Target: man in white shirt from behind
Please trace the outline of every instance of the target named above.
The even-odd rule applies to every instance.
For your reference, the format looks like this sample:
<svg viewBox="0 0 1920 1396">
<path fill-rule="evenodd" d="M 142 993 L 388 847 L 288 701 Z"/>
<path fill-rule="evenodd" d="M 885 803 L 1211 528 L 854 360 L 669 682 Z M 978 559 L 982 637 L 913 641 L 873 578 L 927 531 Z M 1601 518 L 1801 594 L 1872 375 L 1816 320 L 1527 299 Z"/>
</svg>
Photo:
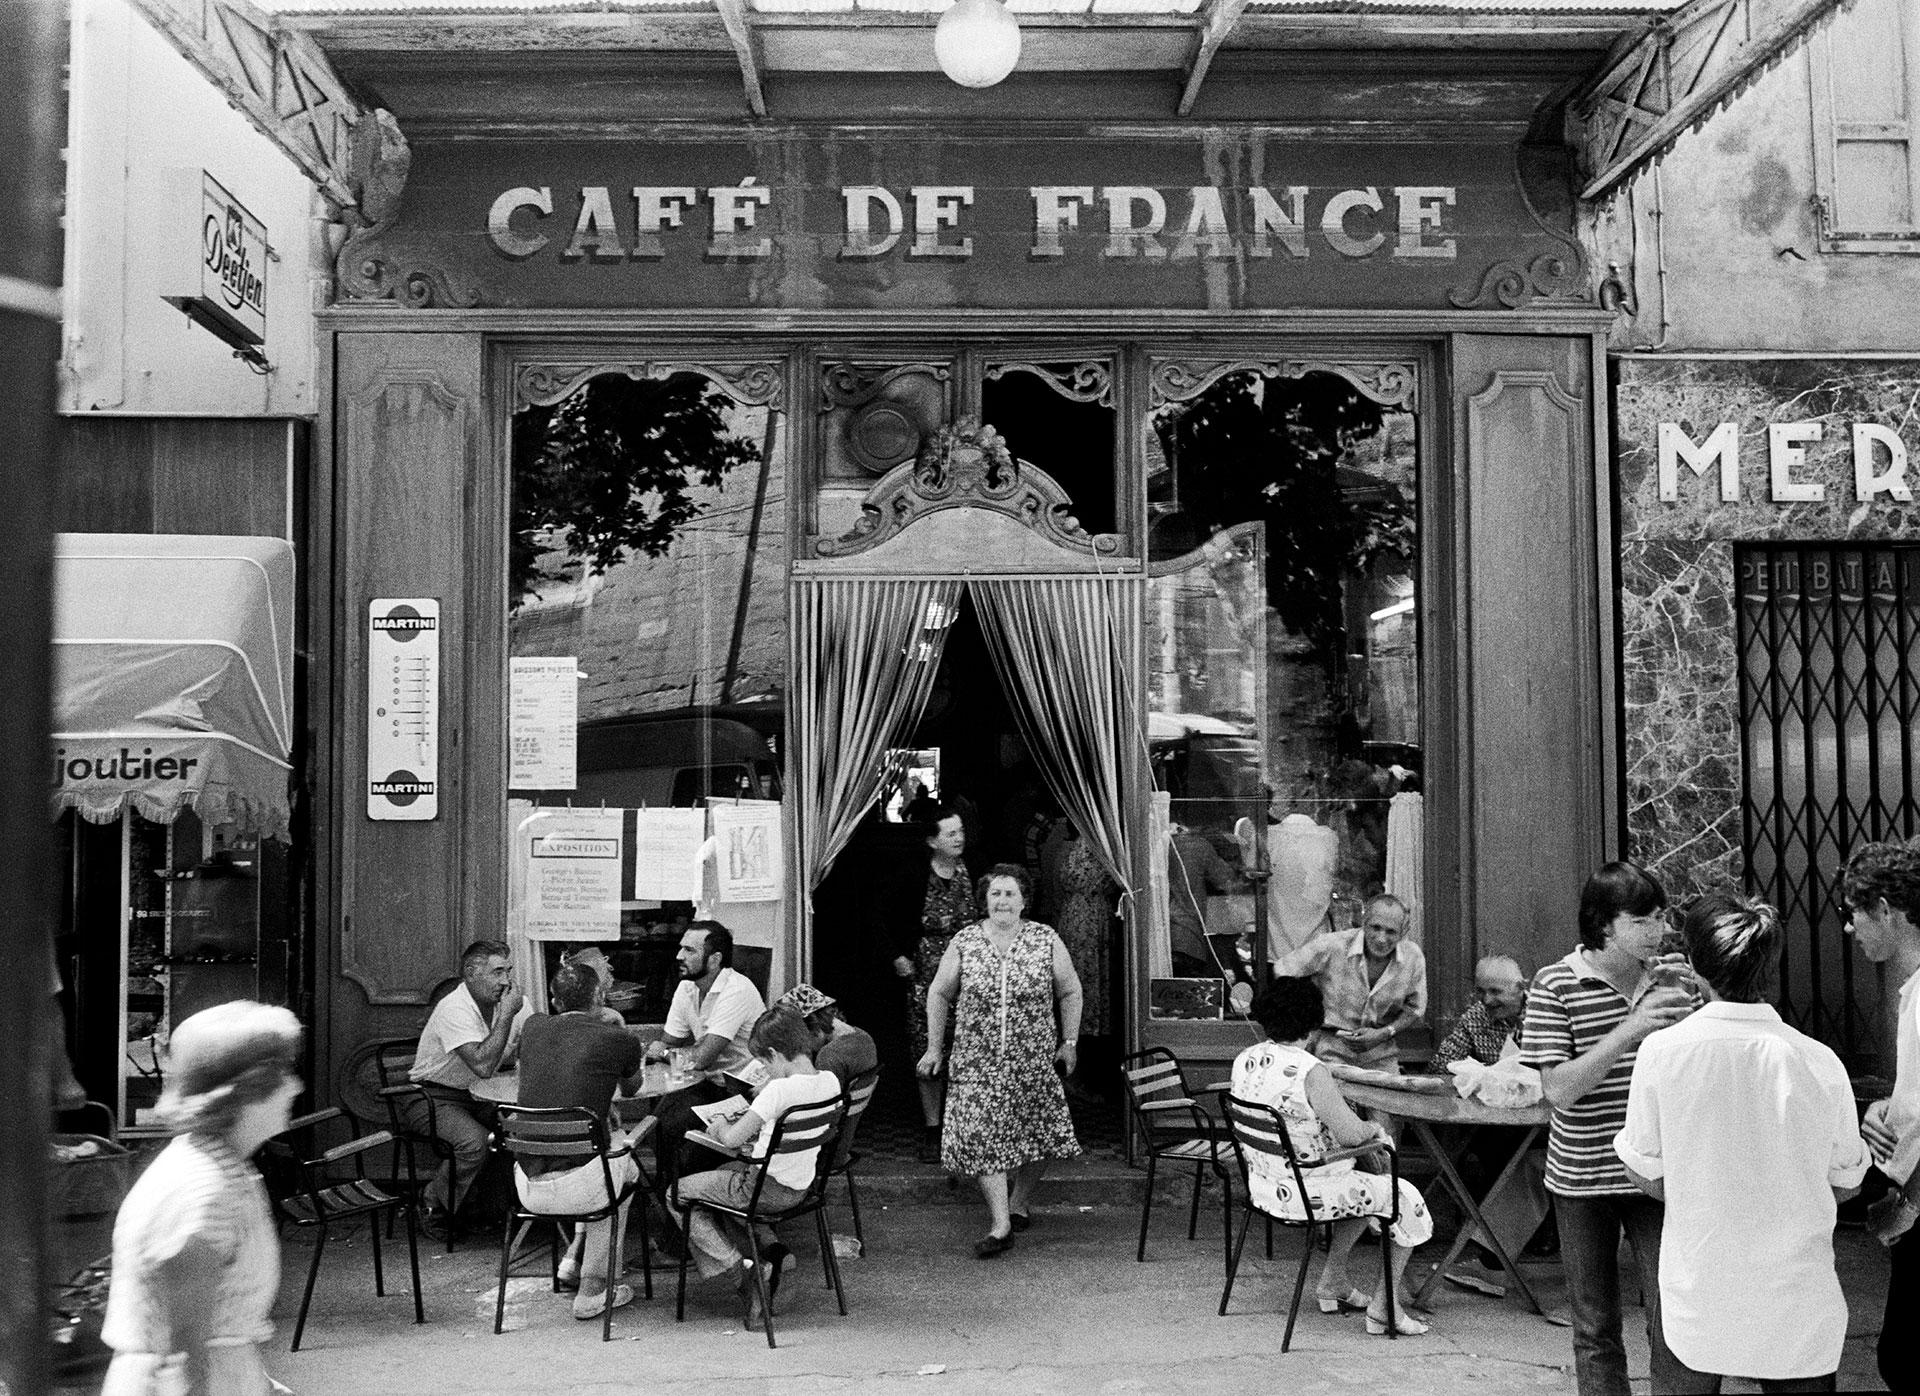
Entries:
<svg viewBox="0 0 1920 1396">
<path fill-rule="evenodd" d="M 1847 1073 L 1832 1050 L 1784 1024 L 1770 1003 L 1784 935 L 1778 913 L 1766 904 L 1709 894 L 1690 905 L 1681 923 L 1696 976 L 1711 1000 L 1692 1016 L 1645 1039 L 1634 1066 L 1625 1125 L 1613 1144 L 1635 1185 L 1666 1203 L 1658 1276 L 1666 1344 L 1698 1380 L 1680 1392 L 1718 1392 L 1726 1374 L 1758 1380 L 1765 1391 L 1833 1391 L 1846 1334 L 1847 1308 L 1834 1267 L 1832 1240 L 1837 1202 L 1855 1194 L 1868 1164 Z"/>
</svg>

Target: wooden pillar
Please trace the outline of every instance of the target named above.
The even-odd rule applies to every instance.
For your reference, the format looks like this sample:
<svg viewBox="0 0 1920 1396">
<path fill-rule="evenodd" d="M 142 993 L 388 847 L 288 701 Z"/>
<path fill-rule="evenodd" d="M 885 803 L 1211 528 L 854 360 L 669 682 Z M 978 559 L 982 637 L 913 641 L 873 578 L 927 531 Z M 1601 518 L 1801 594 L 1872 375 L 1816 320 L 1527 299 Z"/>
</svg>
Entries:
<svg viewBox="0 0 1920 1396">
<path fill-rule="evenodd" d="M 1536 968 L 1573 947 L 1579 885 L 1604 857 L 1611 692 L 1606 681 L 1612 600 L 1601 594 L 1598 554 L 1593 343 L 1584 337 L 1461 335 L 1450 344 L 1457 510 L 1459 617 L 1454 656 L 1463 688 L 1456 723 L 1462 839 L 1459 954 L 1514 953 Z M 1463 980 L 1472 962 L 1439 972 Z"/>
<path fill-rule="evenodd" d="M 377 1027 L 379 1005 L 425 1005 L 436 982 L 457 974 L 459 951 L 470 940 L 504 936 L 504 662 L 500 638 L 505 626 L 500 482 L 489 445 L 480 337 L 466 334 L 342 333 L 336 339 L 330 559 L 333 634 L 324 811 L 315 826 L 332 831 L 317 851 L 332 865 L 317 871 L 333 953 L 330 1067 Z M 368 603 L 376 598 L 431 597 L 439 602 L 438 815 L 425 821 L 376 821 L 367 814 Z"/>
</svg>

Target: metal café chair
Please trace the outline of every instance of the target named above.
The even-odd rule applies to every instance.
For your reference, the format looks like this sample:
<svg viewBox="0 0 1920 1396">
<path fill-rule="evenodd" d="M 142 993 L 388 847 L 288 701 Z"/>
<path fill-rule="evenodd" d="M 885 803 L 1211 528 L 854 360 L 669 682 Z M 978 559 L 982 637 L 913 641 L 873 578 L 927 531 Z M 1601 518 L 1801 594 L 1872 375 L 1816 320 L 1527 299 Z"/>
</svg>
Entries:
<svg viewBox="0 0 1920 1396">
<path fill-rule="evenodd" d="M 774 1123 L 765 1157 L 752 1160 L 752 1186 L 746 1206 L 735 1208 L 708 1202 L 681 1203 L 677 1181 L 669 1194 L 670 1205 L 680 1213 L 683 1232 L 695 1206 L 743 1221 L 748 1233 L 752 1275 L 763 1313 L 768 1347 L 776 1347 L 770 1288 L 761 1266 L 763 1260 L 755 1228 L 813 1215 L 827 1281 L 836 1293 L 840 1315 L 847 1316 L 848 1310 L 840 1273 L 825 1217 L 825 1196 L 832 1150 L 849 1105 L 846 1092 L 829 1101 L 788 1108 Z M 817 1149 L 814 1176 L 798 1202 L 784 1209 L 763 1204 L 762 1195 L 772 1161 L 777 1157 Z M 684 1320 L 687 1267 L 690 1257 L 690 1246 L 680 1259 L 675 1321 Z"/>
<path fill-rule="evenodd" d="M 853 1170 L 860 1158 L 856 1148 L 858 1126 L 874 1095 L 880 1070 L 876 1067 L 856 1077 L 846 1088 L 847 1112 L 834 1146 L 827 1171 L 828 1178 L 845 1178 L 855 1234 L 863 1256 L 866 1252 L 855 1178 Z"/>
<path fill-rule="evenodd" d="M 611 1160 L 631 1156 L 639 1163 L 638 1145 L 651 1131 L 653 1119 L 648 1117 L 621 1147 L 613 1147 L 605 1119 L 592 1111 L 579 1106 L 546 1108 L 501 1105 L 496 1123 L 492 1147 L 514 1159 L 596 1157 L 601 1165 L 605 1202 L 591 1210 L 574 1213 L 531 1212 L 517 1197 L 504 1223 L 493 1332 L 498 1335 L 503 1327 L 506 1282 L 518 1242 L 536 1221 L 554 1223 L 550 1254 L 550 1271 L 555 1292 L 559 1290 L 560 1224 L 590 1225 L 602 1223 L 618 1224 L 619 1211 L 648 1180 L 644 1164 L 639 1167 L 633 1180 L 621 1186 L 615 1183 Z M 603 1311 L 603 1341 L 610 1341 L 614 1292 L 619 1280 L 621 1246 L 616 1235 L 608 1250 L 607 1302 Z M 652 1298 L 651 1263 L 647 1256 L 649 1240 L 644 1202 L 636 1209 L 640 1219 L 644 1297 Z"/>
<path fill-rule="evenodd" d="M 393 1142 L 386 1130 L 355 1137 L 345 1143 L 311 1156 L 294 1146 L 291 1137 L 334 1119 L 342 1119 L 353 1125 L 352 1117 L 335 1107 L 300 1117 L 266 1146 L 269 1157 L 290 1165 L 298 1182 L 293 1192 L 278 1201 L 282 1214 L 298 1228 L 316 1228 L 317 1235 L 298 1311 L 290 1351 L 299 1350 L 314 1288 L 331 1228 L 358 1217 L 366 1217 L 372 1252 L 376 1295 L 385 1295 L 380 1230 L 381 1217 L 399 1211 L 405 1216 L 416 1324 L 424 1322 L 414 1214 L 410 1201 L 383 1191 L 366 1178 L 364 1163 L 366 1153 Z M 353 1176 L 338 1180 L 334 1169 L 351 1159 Z"/>
<path fill-rule="evenodd" d="M 362 1049 L 372 1051 L 380 1082 L 377 1094 L 387 1110 L 388 1128 L 393 1138 L 393 1170 L 397 1178 L 399 1162 L 404 1158 L 408 1190 L 417 1209 L 425 1187 L 417 1162 L 416 1149 L 424 1148 L 449 1169 L 449 1196 L 458 1197 L 458 1162 L 451 1144 L 437 1134 L 437 1105 L 432 1095 L 411 1081 L 409 1074 L 417 1054 L 417 1037 L 397 1037 L 378 1040 Z M 425 1130 L 420 1128 L 407 1118 L 405 1103 L 416 1101 L 424 1102 Z M 448 1254 L 456 1248 L 455 1227 L 449 1217 L 445 1242 Z"/>
<path fill-rule="evenodd" d="M 1231 1251 L 1218 1314 L 1226 1315 L 1249 1224 L 1257 1211 L 1270 1224 L 1303 1228 L 1306 1235 L 1280 1350 L 1287 1353 L 1312 1256 L 1317 1229 L 1337 1219 L 1316 1217 L 1303 1170 L 1280 1112 L 1272 1105 L 1245 1100 L 1227 1090 L 1220 1092 L 1221 1107 L 1228 1124 L 1243 1187 L 1244 1207 L 1240 1228 Z M 1250 1186 L 1248 1154 L 1252 1153 L 1274 1160 L 1289 1174 L 1305 1215 L 1295 1218 L 1259 1204 Z M 1398 1159 L 1390 1145 L 1373 1140 L 1365 1145 L 1331 1151 L 1310 1166 L 1362 1157 L 1380 1149 L 1388 1155 L 1391 1203 L 1387 1211 L 1367 1214 L 1380 1217 L 1383 1229 L 1389 1229 L 1399 1216 Z M 1390 1237 L 1383 1233 L 1379 1242 L 1389 1337 L 1397 1337 Z"/>
<path fill-rule="evenodd" d="M 1179 1059 L 1169 1049 L 1154 1047 L 1130 1054 L 1121 1061 L 1129 1106 L 1145 1149 L 1147 1174 L 1136 1259 L 1144 1262 L 1157 1167 L 1160 1161 L 1193 1165 L 1193 1184 L 1188 1239 L 1195 1239 L 1204 1176 L 1210 1169 L 1223 1188 L 1223 1261 L 1227 1260 L 1232 1218 L 1233 1196 L 1227 1161 L 1232 1151 L 1231 1141 L 1221 1137 L 1213 1120 L 1188 1093 Z"/>
</svg>

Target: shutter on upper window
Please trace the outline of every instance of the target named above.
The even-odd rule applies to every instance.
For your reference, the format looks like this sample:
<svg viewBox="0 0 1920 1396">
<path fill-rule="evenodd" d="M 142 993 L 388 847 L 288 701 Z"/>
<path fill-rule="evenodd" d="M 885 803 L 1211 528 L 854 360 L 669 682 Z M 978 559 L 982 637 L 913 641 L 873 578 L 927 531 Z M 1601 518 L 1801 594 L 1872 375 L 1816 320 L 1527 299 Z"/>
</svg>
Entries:
<svg viewBox="0 0 1920 1396">
<path fill-rule="evenodd" d="M 1817 188 L 1825 203 L 1821 232 L 1823 251 L 1920 251 L 1920 95 L 1920 7 L 1911 0 L 1857 0 L 1853 7 L 1834 16 L 1810 46 Z"/>
</svg>

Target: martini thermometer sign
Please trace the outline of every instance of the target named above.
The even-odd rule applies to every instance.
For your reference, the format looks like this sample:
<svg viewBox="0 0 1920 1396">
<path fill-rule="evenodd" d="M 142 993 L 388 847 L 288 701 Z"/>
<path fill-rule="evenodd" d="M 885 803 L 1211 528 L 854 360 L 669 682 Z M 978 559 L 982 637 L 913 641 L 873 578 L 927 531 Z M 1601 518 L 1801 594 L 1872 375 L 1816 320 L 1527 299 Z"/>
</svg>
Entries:
<svg viewBox="0 0 1920 1396">
<path fill-rule="evenodd" d="M 369 819 L 388 821 L 430 821 L 438 816 L 437 778 L 439 702 L 440 606 L 436 598 L 375 599 L 369 603 L 367 727 L 368 781 L 367 812 Z"/>
</svg>

